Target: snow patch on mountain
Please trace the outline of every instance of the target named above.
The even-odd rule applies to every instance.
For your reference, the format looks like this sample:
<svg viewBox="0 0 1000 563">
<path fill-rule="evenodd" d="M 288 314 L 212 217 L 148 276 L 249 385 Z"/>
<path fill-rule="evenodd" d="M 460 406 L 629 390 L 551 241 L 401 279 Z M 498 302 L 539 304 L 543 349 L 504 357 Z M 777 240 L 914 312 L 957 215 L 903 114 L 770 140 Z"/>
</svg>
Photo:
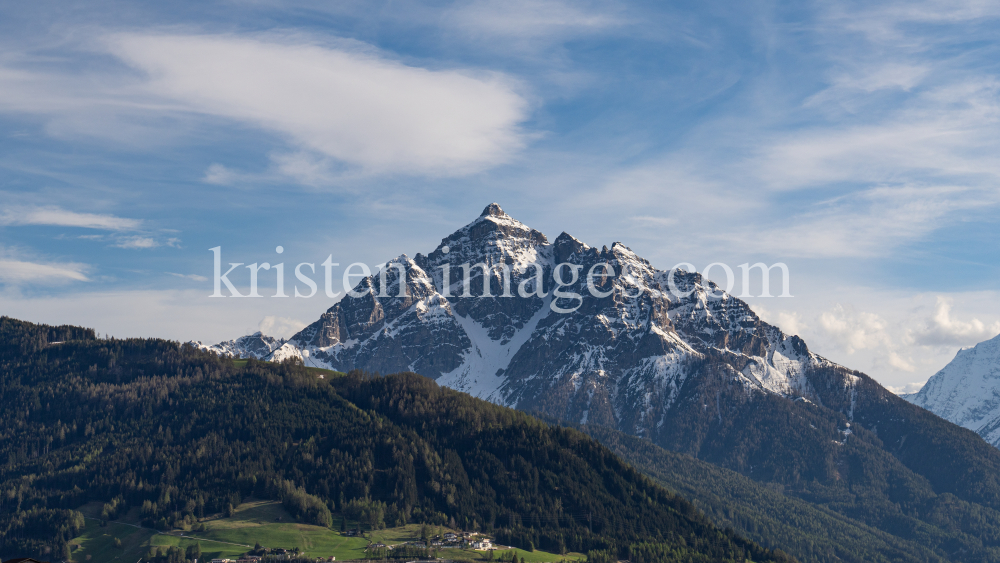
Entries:
<svg viewBox="0 0 1000 563">
<path fill-rule="evenodd" d="M 469 318 L 456 315 L 455 319 L 465 332 L 472 344 L 465 354 L 463 363 L 452 371 L 444 374 L 438 380 L 439 384 L 503 405 L 508 404 L 500 389 L 506 381 L 503 374 L 515 353 L 533 333 L 539 321 L 550 313 L 549 300 L 546 302 L 522 329 L 518 330 L 513 337 L 505 343 L 490 338 L 488 331 L 481 325 Z"/>
</svg>

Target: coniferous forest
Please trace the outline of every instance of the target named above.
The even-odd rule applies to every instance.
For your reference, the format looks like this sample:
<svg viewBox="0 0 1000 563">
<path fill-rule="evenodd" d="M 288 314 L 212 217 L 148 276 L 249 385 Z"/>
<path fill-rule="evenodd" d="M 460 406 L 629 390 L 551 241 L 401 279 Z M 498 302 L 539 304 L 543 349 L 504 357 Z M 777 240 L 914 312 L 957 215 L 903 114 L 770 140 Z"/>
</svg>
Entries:
<svg viewBox="0 0 1000 563">
<path fill-rule="evenodd" d="M 790 557 L 715 526 L 690 503 L 640 474 L 589 436 L 443 388 L 414 373 L 380 377 L 358 372 L 322 378 L 301 365 L 249 361 L 244 365 L 173 342 L 151 339 L 98 339 L 90 329 L 36 325 L 0 317 L 0 497 L 0 558 L 47 553 L 68 558 L 68 542 L 84 525 L 78 507 L 88 502 L 104 502 L 104 518 L 113 519 L 123 511 L 138 507 L 147 525 L 165 529 L 214 513 L 225 512 L 249 496 L 278 500 L 301 521 L 332 527 L 335 514 L 351 513 L 371 528 L 421 522 L 492 532 L 499 542 L 523 548 L 589 553 L 592 561 L 792 561 Z"/>
</svg>

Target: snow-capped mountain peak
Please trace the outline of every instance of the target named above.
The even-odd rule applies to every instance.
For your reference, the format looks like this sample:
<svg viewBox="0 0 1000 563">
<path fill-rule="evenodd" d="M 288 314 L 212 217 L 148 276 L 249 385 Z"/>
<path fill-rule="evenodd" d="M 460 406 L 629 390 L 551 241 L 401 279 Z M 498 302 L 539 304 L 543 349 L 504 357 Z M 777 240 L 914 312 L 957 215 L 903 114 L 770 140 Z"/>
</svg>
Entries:
<svg viewBox="0 0 1000 563">
<path fill-rule="evenodd" d="M 447 236 L 430 254 L 396 258 L 354 287 L 354 297 L 345 297 L 299 333 L 267 351 L 267 359 L 300 358 L 309 365 L 344 370 L 355 368 L 380 373 L 415 371 L 446 385 L 506 405 L 544 412 L 564 419 L 605 424 L 638 434 L 654 433 L 673 404 L 682 398 L 691 375 L 708 370 L 753 392 L 801 396 L 811 394 L 807 372 L 825 361 L 809 352 L 803 341 L 761 321 L 746 304 L 695 273 L 677 272 L 673 280 L 619 241 L 597 249 L 564 232 L 554 240 L 509 216 L 494 202 L 474 221 Z"/>
<path fill-rule="evenodd" d="M 994 446 L 1000 447 L 1000 335 L 992 339 L 958 351 L 954 359 L 928 381 L 919 392 L 902 397 L 912 403 L 927 409 L 947 420 L 976 432 Z"/>
</svg>

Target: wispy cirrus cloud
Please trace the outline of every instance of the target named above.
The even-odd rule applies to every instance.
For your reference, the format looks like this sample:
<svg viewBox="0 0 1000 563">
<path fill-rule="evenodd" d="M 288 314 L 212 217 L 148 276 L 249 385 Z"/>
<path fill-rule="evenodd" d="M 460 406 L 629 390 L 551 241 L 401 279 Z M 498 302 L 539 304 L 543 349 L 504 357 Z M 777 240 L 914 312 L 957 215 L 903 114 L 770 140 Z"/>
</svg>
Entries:
<svg viewBox="0 0 1000 563">
<path fill-rule="evenodd" d="M 168 274 L 175 277 L 192 280 L 192 281 L 203 282 L 208 280 L 207 277 L 196 274 L 185 274 L 170 272 L 165 272 Z"/>
<path fill-rule="evenodd" d="M 751 224 L 735 240 L 745 251 L 762 252 L 789 257 L 824 258 L 872 258 L 885 256 L 901 246 L 927 236 L 962 212 L 997 205 L 999 197 L 982 190 L 953 186 L 903 186 L 876 187 L 804 206 L 777 224 L 765 226 Z"/>
<path fill-rule="evenodd" d="M 0 282 L 11 285 L 21 285 L 25 283 L 53 283 L 77 281 L 90 281 L 85 272 L 89 269 L 86 265 L 74 263 L 43 263 L 0 257 Z"/>
<path fill-rule="evenodd" d="M 118 237 L 112 246 L 119 248 L 132 249 L 149 249 L 164 246 L 180 248 L 180 239 L 173 237 L 169 238 L 165 241 L 151 236 L 137 235 L 135 236 L 126 236 Z"/>
<path fill-rule="evenodd" d="M 142 221 L 135 219 L 123 218 L 108 214 L 82 213 L 68 210 L 55 206 L 13 206 L 0 211 L 0 225 L 36 225 L 74 227 L 115 231 L 134 230 L 141 227 Z"/>
<path fill-rule="evenodd" d="M 992 151 L 983 149 L 1000 147 L 1000 135 L 996 133 L 1000 118 L 1000 81 L 968 77 L 949 84 L 927 88 L 901 104 L 902 109 L 873 108 L 870 122 L 850 126 L 834 125 L 815 126 L 775 135 L 755 156 L 756 174 L 764 185 L 776 190 L 791 190 L 813 188 L 838 182 L 883 183 L 929 181 L 962 182 L 968 184 L 979 184 L 1000 178 L 1000 158 Z"/>
<path fill-rule="evenodd" d="M 900 41 L 909 38 L 906 43 L 912 50 L 928 46 L 928 41 L 914 41 L 904 26 L 908 24 L 946 24 L 965 23 L 977 20 L 983 21 L 1000 17 L 1000 6 L 987 0 L 918 0 L 916 1 L 896 1 L 876 3 L 862 2 L 844 2 L 830 3 L 826 5 L 825 19 L 842 28 L 862 33 L 868 41 L 880 45 L 898 45 Z"/>
<path fill-rule="evenodd" d="M 180 239 L 172 236 L 165 240 L 155 235 L 142 233 L 143 221 L 136 219 L 124 218 L 109 214 L 100 214 L 72 211 L 56 206 L 13 206 L 0 211 L 0 226 L 43 226 L 81 228 L 96 230 L 111 231 L 106 234 L 79 235 L 75 238 L 86 240 L 109 240 L 113 247 L 132 249 L 148 249 L 162 246 L 179 247 Z"/>
<path fill-rule="evenodd" d="M 618 27 L 626 23 L 625 18 L 608 11 L 609 6 L 605 5 L 595 10 L 583 2 L 573 2 L 529 0 L 515 0 L 499 3 L 480 0 L 461 4 L 445 12 L 445 20 L 461 29 L 465 33 L 485 36 L 550 41 L 569 35 L 598 32 L 613 27 Z"/>
<path fill-rule="evenodd" d="M 885 258 L 966 220 L 971 214 L 1000 207 L 1000 80 L 982 54 L 952 49 L 956 41 L 980 40 L 989 45 L 992 35 L 986 23 L 1000 16 L 1000 9 L 977 2 L 855 3 L 833 2 L 821 5 L 807 46 L 798 44 L 796 36 L 775 29 L 767 39 L 786 48 L 803 47 L 800 61 L 810 68 L 785 68 L 795 76 L 770 73 L 745 78 L 753 95 L 737 115 L 720 113 L 697 124 L 677 147 L 642 162 L 611 172 L 586 203 L 619 206 L 624 210 L 675 219 L 674 223 L 639 223 L 698 252 L 720 248 L 785 258 Z M 913 26 L 912 22 L 933 23 L 935 27 Z M 699 232 L 693 242 L 685 234 Z"/>
</svg>

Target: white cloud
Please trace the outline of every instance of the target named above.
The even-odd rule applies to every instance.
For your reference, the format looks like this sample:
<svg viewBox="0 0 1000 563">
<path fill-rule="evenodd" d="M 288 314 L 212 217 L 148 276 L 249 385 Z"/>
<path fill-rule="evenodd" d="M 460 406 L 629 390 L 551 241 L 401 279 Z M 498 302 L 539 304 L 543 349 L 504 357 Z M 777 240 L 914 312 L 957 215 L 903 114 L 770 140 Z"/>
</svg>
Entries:
<svg viewBox="0 0 1000 563">
<path fill-rule="evenodd" d="M 67 210 L 54 206 L 46 206 L 42 207 L 13 207 L 5 209 L 0 214 L 0 225 L 40 225 L 74 227 L 119 231 L 120 230 L 133 230 L 141 227 L 141 221 L 104 214 L 80 213 Z"/>
<path fill-rule="evenodd" d="M 889 365 L 897 370 L 912 373 L 916 371 L 916 367 L 911 360 L 903 358 L 900 354 L 895 351 L 890 351 L 885 359 Z"/>
<path fill-rule="evenodd" d="M 69 44 L 79 50 L 65 54 L 71 61 L 104 50 L 131 67 L 32 65 L 17 62 L 33 59 L 32 53 L 15 53 L 0 63 L 0 112 L 44 116 L 46 133 L 61 138 L 98 138 L 145 150 L 180 142 L 195 129 L 231 121 L 275 134 L 283 145 L 278 151 L 295 156 L 291 161 L 278 157 L 273 170 L 259 177 L 231 171 L 219 162 L 205 173 L 207 183 L 229 184 L 249 178 L 257 182 L 302 177 L 304 161 L 323 164 L 319 184 L 339 180 L 345 166 L 353 174 L 403 174 L 437 176 L 458 176 L 480 171 L 508 161 L 525 146 L 530 136 L 522 128 L 531 108 L 520 82 L 503 73 L 474 69 L 425 68 L 400 62 L 359 41 L 272 34 L 195 35 L 119 33 Z"/>
<path fill-rule="evenodd" d="M 202 181 L 206 183 L 226 186 L 234 184 L 242 178 L 241 174 L 219 163 L 213 163 L 207 168 L 203 177 Z"/>
<path fill-rule="evenodd" d="M 478 171 L 505 161 L 526 144 L 519 124 L 526 119 L 528 104 L 511 79 L 499 73 L 434 70 L 409 66 L 346 43 L 336 47 L 320 46 L 299 38 L 256 38 L 227 35 L 184 35 L 118 34 L 105 39 L 112 53 L 149 76 L 141 90 L 148 100 L 169 100 L 165 107 L 229 118 L 277 133 L 306 152 L 333 159 L 373 173 L 404 173 L 434 175 L 459 175 Z M 228 180 L 224 169 L 211 167 L 205 179 L 221 182 Z M 287 164 L 301 171 L 301 159 Z"/>
<path fill-rule="evenodd" d="M 294 179 L 304 185 L 316 187 L 327 183 L 329 178 L 335 174 L 334 167 L 329 158 L 318 157 L 308 153 L 301 152 L 290 154 L 271 154 L 271 161 L 276 166 L 279 173 Z"/>
<path fill-rule="evenodd" d="M 59 264 L 50 264 L 0 258 L 0 281 L 7 284 L 18 285 L 30 282 L 42 283 L 74 281 L 89 281 L 84 273 L 87 269 L 86 265 L 69 263 Z"/>
<path fill-rule="evenodd" d="M 887 366 L 893 370 L 911 373 L 917 369 L 912 360 L 905 358 L 896 350 L 897 346 L 890 333 L 890 326 L 881 316 L 875 313 L 856 311 L 852 308 L 837 304 L 833 309 L 823 312 L 819 317 L 820 327 L 833 342 L 850 356 L 860 350 L 870 350 L 876 353 L 873 363 L 875 367 Z"/>
<path fill-rule="evenodd" d="M 886 385 L 885 388 L 896 395 L 900 395 L 916 393 L 926 384 L 926 380 L 924 381 L 907 383 L 899 386 L 890 386 Z"/>
<path fill-rule="evenodd" d="M 865 372 L 885 385 L 898 387 L 930 377 L 953 359 L 958 349 L 992 337 L 991 333 L 976 335 L 968 330 L 977 327 L 973 320 L 977 317 L 986 328 L 996 325 L 995 320 L 1000 318 L 1000 296 L 996 291 L 958 292 L 945 295 L 919 292 L 900 287 L 880 289 L 843 283 L 842 277 L 802 273 L 796 280 L 795 298 L 786 300 L 759 298 L 748 299 L 753 309 L 763 320 L 802 337 L 812 351 L 842 365 Z M 938 336 L 938 342 L 952 338 L 952 344 L 923 345 L 915 341 L 915 333 L 924 331 L 933 326 L 935 316 L 940 316 L 943 326 L 952 328 L 952 332 L 965 333 L 965 339 Z M 796 332 L 782 318 L 782 312 L 790 319 L 802 321 Z M 946 317 L 940 314 L 942 297 L 951 307 Z M 956 319 L 960 330 L 955 330 Z"/>
<path fill-rule="evenodd" d="M 236 170 L 215 162 L 207 168 L 201 180 L 206 183 L 241 188 L 256 186 L 267 183 L 283 181 L 291 179 L 305 186 L 316 187 L 327 186 L 336 179 L 342 188 L 350 184 L 346 181 L 356 179 L 365 175 L 365 173 L 348 173 L 344 165 L 335 159 L 308 151 L 300 151 L 291 153 L 273 153 L 269 155 L 270 166 L 266 171 L 257 173 Z"/>
<path fill-rule="evenodd" d="M 265 316 L 260 322 L 258 326 L 259 331 L 266 335 L 282 338 L 289 338 L 303 329 L 308 325 L 298 320 L 284 317 L 272 316 Z"/>
<path fill-rule="evenodd" d="M 992 338 L 1000 333 L 1000 320 L 987 324 L 976 318 L 967 321 L 951 318 L 952 300 L 942 296 L 938 296 L 933 316 L 922 323 L 920 327 L 907 333 L 908 341 L 924 346 L 969 346 Z"/>
<path fill-rule="evenodd" d="M 134 249 L 145 249 L 154 248 L 160 246 L 160 243 L 151 237 L 143 236 L 133 236 L 119 239 L 114 246 L 119 248 Z"/>
<path fill-rule="evenodd" d="M 819 318 L 820 327 L 848 354 L 852 354 L 857 350 L 871 349 L 891 345 L 891 339 L 887 333 L 888 323 L 876 313 L 860 312 L 837 304 L 834 308 L 821 314 Z"/>
</svg>

